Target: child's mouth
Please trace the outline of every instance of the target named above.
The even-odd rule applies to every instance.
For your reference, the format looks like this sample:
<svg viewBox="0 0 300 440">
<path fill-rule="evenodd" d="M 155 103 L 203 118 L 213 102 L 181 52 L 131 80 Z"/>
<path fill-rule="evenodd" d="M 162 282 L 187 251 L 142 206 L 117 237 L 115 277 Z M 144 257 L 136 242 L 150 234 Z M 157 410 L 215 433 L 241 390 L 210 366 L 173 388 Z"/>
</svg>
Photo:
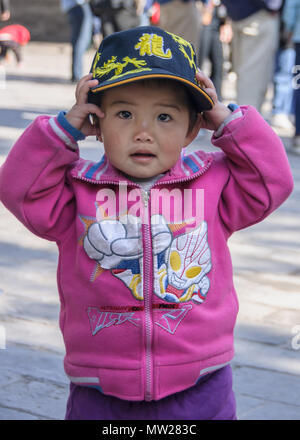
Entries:
<svg viewBox="0 0 300 440">
<path fill-rule="evenodd" d="M 151 159 L 155 157 L 155 155 L 149 152 L 137 152 L 130 155 L 134 160 L 141 161 L 146 161 Z"/>
<path fill-rule="evenodd" d="M 154 157 L 154 155 L 150 153 L 135 153 L 133 154 L 132 155 L 132 156 L 139 157 Z"/>
</svg>

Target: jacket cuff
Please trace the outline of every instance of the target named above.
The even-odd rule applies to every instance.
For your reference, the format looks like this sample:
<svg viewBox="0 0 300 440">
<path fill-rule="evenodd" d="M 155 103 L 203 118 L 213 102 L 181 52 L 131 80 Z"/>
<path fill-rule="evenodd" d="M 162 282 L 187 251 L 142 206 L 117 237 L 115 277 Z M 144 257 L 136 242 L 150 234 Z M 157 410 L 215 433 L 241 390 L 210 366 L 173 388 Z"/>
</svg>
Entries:
<svg viewBox="0 0 300 440">
<path fill-rule="evenodd" d="M 234 120 L 242 117 L 244 115 L 239 107 L 229 115 L 218 128 L 214 133 L 214 138 L 218 138 L 222 135 L 224 127 Z"/>
<path fill-rule="evenodd" d="M 68 132 L 74 139 L 76 142 L 82 140 L 84 140 L 86 136 L 79 130 L 72 126 L 68 121 L 65 116 L 66 112 L 62 111 L 58 114 L 57 119 L 57 120 L 64 130 Z"/>
<path fill-rule="evenodd" d="M 78 145 L 76 141 L 73 137 L 73 136 L 68 133 L 62 126 L 58 121 L 58 117 L 53 117 L 49 119 L 49 124 L 53 131 L 67 147 L 74 151 L 78 151 Z"/>
</svg>

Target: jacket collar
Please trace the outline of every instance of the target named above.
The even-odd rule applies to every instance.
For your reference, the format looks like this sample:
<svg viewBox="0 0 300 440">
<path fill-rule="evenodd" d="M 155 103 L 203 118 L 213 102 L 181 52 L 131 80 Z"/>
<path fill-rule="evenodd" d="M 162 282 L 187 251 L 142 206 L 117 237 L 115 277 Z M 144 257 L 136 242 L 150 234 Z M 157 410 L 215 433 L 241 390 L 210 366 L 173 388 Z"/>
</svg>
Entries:
<svg viewBox="0 0 300 440">
<path fill-rule="evenodd" d="M 118 183 L 121 181 L 127 180 L 126 177 L 109 162 L 105 154 L 104 154 L 99 162 L 95 162 L 83 159 L 79 159 L 74 165 L 71 171 L 71 175 L 75 178 L 96 183 Z M 183 151 L 178 161 L 159 181 L 160 183 L 177 182 L 175 181 L 189 180 L 205 172 L 212 162 L 212 154 L 201 151 L 195 151 L 185 155 Z"/>
</svg>

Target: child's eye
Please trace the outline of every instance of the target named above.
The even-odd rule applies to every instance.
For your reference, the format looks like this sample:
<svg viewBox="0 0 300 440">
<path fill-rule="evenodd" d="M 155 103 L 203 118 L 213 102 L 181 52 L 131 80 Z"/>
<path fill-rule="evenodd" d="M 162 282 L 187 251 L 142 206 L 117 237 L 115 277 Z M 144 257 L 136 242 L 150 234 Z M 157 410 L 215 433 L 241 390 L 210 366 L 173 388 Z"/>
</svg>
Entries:
<svg viewBox="0 0 300 440">
<path fill-rule="evenodd" d="M 130 119 L 132 115 L 131 116 L 131 112 L 127 111 L 121 111 L 117 114 L 123 119 Z"/>
<path fill-rule="evenodd" d="M 171 120 L 171 116 L 167 114 L 163 114 L 165 113 L 161 114 L 158 117 L 159 121 L 166 122 L 170 121 Z"/>
</svg>

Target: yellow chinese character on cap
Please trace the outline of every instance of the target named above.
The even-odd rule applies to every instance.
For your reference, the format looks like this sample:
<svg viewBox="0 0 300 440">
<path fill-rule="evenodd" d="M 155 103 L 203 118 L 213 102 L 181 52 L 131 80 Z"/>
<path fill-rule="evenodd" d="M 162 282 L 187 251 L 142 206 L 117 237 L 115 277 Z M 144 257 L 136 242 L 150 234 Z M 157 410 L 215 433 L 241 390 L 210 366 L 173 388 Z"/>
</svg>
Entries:
<svg viewBox="0 0 300 440">
<path fill-rule="evenodd" d="M 164 43 L 163 37 L 156 34 L 151 34 L 145 33 L 139 38 L 139 42 L 133 47 L 137 50 L 139 49 L 139 53 L 142 57 L 146 55 L 150 56 L 154 55 L 160 58 L 164 58 L 168 59 L 172 58 L 172 51 L 168 48 L 165 52 L 163 47 Z"/>
</svg>

